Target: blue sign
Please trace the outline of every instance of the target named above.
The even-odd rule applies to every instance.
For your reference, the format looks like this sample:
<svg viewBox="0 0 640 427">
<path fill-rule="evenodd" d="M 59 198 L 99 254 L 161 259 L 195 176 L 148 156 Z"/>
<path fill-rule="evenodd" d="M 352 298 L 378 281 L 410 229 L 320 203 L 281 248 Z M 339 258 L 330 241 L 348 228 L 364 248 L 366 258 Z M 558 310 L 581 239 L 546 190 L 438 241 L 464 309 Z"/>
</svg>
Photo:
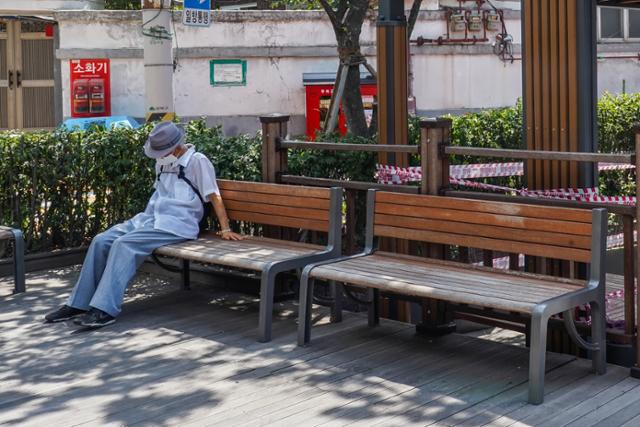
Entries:
<svg viewBox="0 0 640 427">
<path fill-rule="evenodd" d="M 211 0 L 184 0 L 183 21 L 183 25 L 198 26 L 208 26 L 210 23 L 210 18 Z"/>
<path fill-rule="evenodd" d="M 211 0 L 184 0 L 184 9 L 188 9 L 205 10 L 209 11 L 211 8 Z"/>
</svg>

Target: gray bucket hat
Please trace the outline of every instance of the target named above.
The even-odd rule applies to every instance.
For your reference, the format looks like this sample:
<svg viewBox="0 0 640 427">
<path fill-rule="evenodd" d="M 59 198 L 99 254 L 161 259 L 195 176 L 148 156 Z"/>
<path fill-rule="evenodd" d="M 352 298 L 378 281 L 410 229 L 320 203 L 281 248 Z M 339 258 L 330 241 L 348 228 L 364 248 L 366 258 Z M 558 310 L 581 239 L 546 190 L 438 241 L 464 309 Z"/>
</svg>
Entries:
<svg viewBox="0 0 640 427">
<path fill-rule="evenodd" d="M 183 143 L 185 138 L 184 131 L 176 126 L 173 122 L 164 121 L 155 126 L 149 135 L 144 147 L 145 154 L 152 159 L 156 159 L 164 157 L 174 150 L 179 144 Z"/>
</svg>

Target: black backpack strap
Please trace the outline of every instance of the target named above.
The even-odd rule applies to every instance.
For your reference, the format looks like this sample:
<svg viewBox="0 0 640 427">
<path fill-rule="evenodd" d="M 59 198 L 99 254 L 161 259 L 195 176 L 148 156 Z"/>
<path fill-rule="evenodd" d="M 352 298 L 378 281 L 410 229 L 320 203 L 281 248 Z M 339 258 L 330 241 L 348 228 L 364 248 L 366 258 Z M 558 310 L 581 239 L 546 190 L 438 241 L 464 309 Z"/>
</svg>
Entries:
<svg viewBox="0 0 640 427">
<path fill-rule="evenodd" d="M 202 203 L 204 204 L 206 203 L 201 194 L 194 184 L 187 178 L 186 177 L 184 171 L 184 166 L 180 165 L 179 167 L 178 178 L 181 179 L 187 183 L 194 191 Z"/>
<path fill-rule="evenodd" d="M 164 166 L 161 166 L 160 169 L 160 171 L 157 175 L 157 181 L 160 181 L 161 173 L 162 175 Z"/>
</svg>

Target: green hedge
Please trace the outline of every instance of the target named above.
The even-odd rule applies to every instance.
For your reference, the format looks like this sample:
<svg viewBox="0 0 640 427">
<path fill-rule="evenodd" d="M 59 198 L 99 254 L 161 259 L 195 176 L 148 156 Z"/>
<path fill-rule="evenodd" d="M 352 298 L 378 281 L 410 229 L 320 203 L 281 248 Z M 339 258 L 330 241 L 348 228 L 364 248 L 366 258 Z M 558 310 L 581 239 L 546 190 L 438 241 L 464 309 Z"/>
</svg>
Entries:
<svg viewBox="0 0 640 427">
<path fill-rule="evenodd" d="M 141 9 L 141 2 L 138 0 L 105 0 L 105 9 L 116 10 L 136 10 Z"/>
<path fill-rule="evenodd" d="M 122 129 L 107 131 L 98 128 L 85 132 L 76 131 L 36 132 L 27 133 L 11 132 L 0 132 L 0 224 L 20 227 L 25 233 L 27 249 L 31 252 L 83 245 L 100 231 L 143 210 L 152 192 L 154 162 L 144 156 L 142 148 L 150 128 L 146 126 L 138 130 Z M 243 136 L 230 138 L 224 136 L 219 128 L 206 128 L 202 122 L 192 122 L 186 128 L 188 139 L 213 160 L 220 177 L 232 179 L 260 180 L 260 138 Z"/>
<path fill-rule="evenodd" d="M 149 131 L 148 125 L 136 130 L 119 129 L 110 131 L 96 128 L 86 132 L 0 132 L 0 224 L 20 227 L 25 232 L 28 251 L 33 252 L 82 245 L 98 232 L 133 215 L 143 209 L 152 191 L 153 161 L 143 155 L 142 147 Z M 188 140 L 213 160 L 220 178 L 258 181 L 261 175 L 260 136 L 225 137 L 220 128 L 207 128 L 203 121 L 193 121 L 186 125 Z M 519 102 L 516 106 L 453 117 L 452 144 L 461 146 L 522 148 L 522 107 Z M 289 157 L 289 170 L 291 174 L 351 180 L 374 181 L 376 156 L 370 153 L 305 151 L 292 150 Z M 599 134 L 602 151 L 611 152 L 633 150 L 632 124 L 640 121 L 640 94 L 616 96 L 605 95 L 599 102 Z M 600 187 L 604 194 L 635 194 L 635 173 L 631 171 L 614 171 L 601 174 Z M 356 143 L 373 143 L 373 139 L 321 134 L 322 140 Z M 409 131 L 411 144 L 418 144 L 420 131 L 417 119 L 411 119 Z M 520 177 L 489 180 L 496 183 L 521 186 Z M 492 159 L 455 158 L 454 163 L 488 162 Z"/>
</svg>

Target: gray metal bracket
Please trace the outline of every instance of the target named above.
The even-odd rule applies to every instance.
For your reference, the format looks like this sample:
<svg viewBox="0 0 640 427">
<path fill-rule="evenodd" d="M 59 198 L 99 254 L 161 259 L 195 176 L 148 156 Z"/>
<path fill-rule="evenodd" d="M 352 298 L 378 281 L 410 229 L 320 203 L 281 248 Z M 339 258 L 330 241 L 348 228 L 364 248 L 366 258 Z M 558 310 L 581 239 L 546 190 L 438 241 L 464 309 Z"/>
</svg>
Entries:
<svg viewBox="0 0 640 427">
<path fill-rule="evenodd" d="M 568 310 L 563 312 L 563 316 L 564 324 L 568 334 L 575 343 L 575 344 L 584 349 L 590 351 L 596 351 L 600 350 L 600 346 L 596 343 L 590 343 L 584 340 L 579 334 L 576 328 L 573 316 L 573 310 Z"/>
</svg>

